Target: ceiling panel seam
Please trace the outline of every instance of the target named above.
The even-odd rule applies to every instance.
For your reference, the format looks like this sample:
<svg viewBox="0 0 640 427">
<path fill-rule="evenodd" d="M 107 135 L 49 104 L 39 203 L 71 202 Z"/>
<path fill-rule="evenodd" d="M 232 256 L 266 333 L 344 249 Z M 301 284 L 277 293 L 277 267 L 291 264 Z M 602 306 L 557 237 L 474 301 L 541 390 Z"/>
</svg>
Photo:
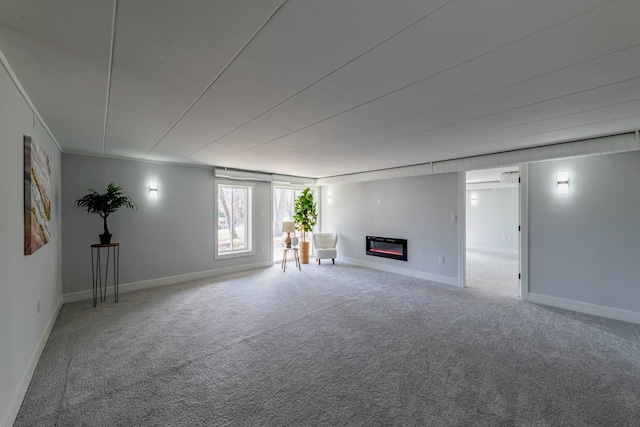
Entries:
<svg viewBox="0 0 640 427">
<path fill-rule="evenodd" d="M 28 105 L 32 112 L 38 119 L 40 123 L 59 149 L 62 154 L 64 151 L 59 143 L 36 108 L 26 91 L 20 82 L 17 76 L 13 70 L 3 52 L 0 49 L 0 61 L 10 77 L 11 80 L 20 94 Z"/>
<path fill-rule="evenodd" d="M 347 66 L 360 58 L 408 29 L 418 23 L 424 20 L 434 13 L 453 1 L 454 0 L 447 0 L 446 2 L 435 8 L 428 13 L 412 22 L 371 47 L 365 50 L 348 61 L 299 90 L 294 93 L 280 102 L 267 109 L 258 115 L 245 122 L 217 138 L 188 155 L 189 157 L 194 155 L 211 145 L 215 143 L 243 127 L 247 125 L 288 101 Z"/>
<path fill-rule="evenodd" d="M 476 120 L 480 120 L 521 109 L 572 96 L 632 81 L 640 78 L 637 76 L 632 78 L 575 92 L 569 94 L 538 101 L 512 108 L 509 108 L 495 112 L 470 118 L 460 121 L 430 128 L 415 132 L 409 133 L 395 137 L 369 143 L 356 147 L 361 148 L 368 145 L 386 144 L 386 143 L 450 127 L 456 126 Z M 464 138 L 483 134 L 536 123 L 588 112 L 628 104 L 639 101 L 640 99 L 633 99 L 627 101 L 593 107 L 564 114 L 560 114 L 544 118 L 501 127 L 497 127 L 487 130 L 472 133 L 462 136 Z M 459 136 L 441 139 L 437 142 L 443 142 L 457 140 L 462 138 Z M 343 137 L 338 138 L 333 139 L 338 140 Z M 305 146 L 305 151 L 309 148 Z"/>
<path fill-rule="evenodd" d="M 560 118 L 571 116 L 577 114 L 581 114 L 602 109 L 606 109 L 622 105 L 634 103 L 640 101 L 640 98 L 632 100 L 590 108 L 569 113 L 556 115 L 551 117 L 529 121 L 513 125 L 498 127 L 487 130 L 472 133 L 462 136 L 462 138 L 472 137 L 484 134 L 518 127 Z M 380 142 L 380 143 L 393 141 L 394 140 L 417 135 L 429 131 L 428 129 L 427 131 L 410 134 L 398 138 L 394 138 Z M 589 124 L 600 123 L 625 118 L 636 117 L 636 115 L 630 116 L 618 117 L 600 122 L 589 122 Z M 457 140 L 461 137 L 452 137 L 437 140 L 440 142 L 444 142 Z M 469 119 L 452 125 L 456 125 L 477 119 Z M 553 131 L 564 130 L 575 127 L 575 126 L 567 128 L 560 128 L 552 130 Z M 478 119 L 483 119 L 493 115 L 493 114 L 480 117 Z M 430 130 L 436 130 L 443 127 L 452 126 L 448 125 L 432 129 Z M 506 110 L 495 114 L 500 114 L 510 110 Z M 548 129 L 545 133 L 550 132 Z M 499 140 L 491 140 L 494 141 L 501 141 Z M 469 146 L 474 146 L 473 144 Z"/>
<path fill-rule="evenodd" d="M 346 109 L 342 111 L 282 135 L 259 144 L 236 154 L 241 154 L 245 152 L 286 137 L 349 112 L 374 102 L 390 95 L 452 70 L 460 66 L 468 63 L 507 47 L 548 30 L 564 24 L 572 20 L 589 13 L 604 6 L 611 2 L 607 2 L 594 7 L 578 14 L 516 39 L 494 48 L 468 59 L 448 67 L 435 73 L 373 98 L 362 103 Z"/>
<path fill-rule="evenodd" d="M 588 112 L 632 103 L 640 101 L 640 99 L 634 99 L 628 101 L 606 105 L 554 116 L 542 119 L 534 120 L 508 126 L 498 127 L 455 137 L 437 139 L 437 143 L 441 143 L 451 141 L 456 141 L 460 139 L 469 138 L 484 134 L 536 123 Z M 474 120 L 482 119 L 514 110 L 505 110 L 499 112 L 446 125 L 437 127 L 423 131 L 404 135 L 399 137 L 392 138 L 361 145 L 343 150 L 337 149 L 332 151 L 334 154 L 339 153 L 362 150 L 364 147 L 388 143 L 392 141 L 421 134 L 430 131 L 457 125 Z M 508 141 L 509 140 L 539 135 L 576 128 L 583 125 L 560 128 L 535 133 L 500 139 L 492 139 L 491 141 L 474 144 L 469 144 L 468 147 L 476 147 L 491 143 Z M 598 124 L 623 119 L 638 117 L 640 115 L 632 115 L 596 122 L 589 122 L 589 124 Z M 282 154 L 287 154 L 298 151 L 307 151 L 310 147 L 304 147 L 304 149 L 293 149 Z M 446 152 L 450 150 L 441 150 L 434 153 Z M 533 103 L 519 108 L 537 104 Z M 605 84 L 603 87 L 610 86 Z M 638 79 L 637 78 L 629 79 L 630 80 Z"/>
<path fill-rule="evenodd" d="M 532 133 L 511 137 L 493 140 L 476 144 L 471 144 L 466 147 L 479 147 L 484 145 L 513 140 L 517 140 L 523 138 L 542 135 L 550 133 L 569 130 L 579 128 L 585 125 L 575 125 L 577 126 L 572 126 Z M 574 138 L 570 140 L 549 142 L 548 144 L 516 149 L 507 152 L 516 151 L 529 150 L 546 147 L 577 142 Z M 589 122 L 589 125 L 597 124 L 601 124 L 614 121 L 640 117 L 640 113 L 636 115 L 633 115 L 598 121 L 593 122 Z M 502 151 L 483 154 L 470 157 L 485 157 L 503 153 Z M 432 153 L 432 155 L 444 153 L 451 151 L 455 151 L 456 149 L 451 149 L 439 150 Z M 459 160 L 459 158 L 454 158 L 452 159 L 448 159 L 435 161 L 431 163 L 440 163 L 455 160 Z M 595 136 L 585 141 L 593 139 L 605 138 L 605 136 Z M 392 169 L 404 166 L 394 166 L 392 167 L 381 168 L 383 169 Z M 366 172 L 358 172 L 361 173 L 368 173 Z M 380 168 L 374 170 L 381 170 Z"/>
<path fill-rule="evenodd" d="M 540 146 L 506 151 L 482 155 L 458 158 L 433 162 L 374 170 L 342 175 L 337 175 L 319 178 L 317 182 L 320 186 L 327 185 L 369 181 L 417 176 L 509 166 L 513 166 L 527 163 L 565 158 L 572 158 L 635 151 L 640 149 L 640 143 L 637 147 L 630 146 L 629 142 L 638 138 L 638 130 L 631 133 L 627 133 L 556 143 Z"/>
<path fill-rule="evenodd" d="M 109 59 L 108 67 L 107 84 L 105 106 L 105 112 L 103 133 L 102 150 L 102 154 L 106 153 L 105 152 L 107 129 L 109 110 L 112 74 L 113 64 L 113 59 L 114 45 L 116 24 L 117 8 L 117 0 L 113 0 L 113 9 L 112 24 L 110 44 Z"/>
<path fill-rule="evenodd" d="M 377 123 L 372 126 L 342 135 L 331 137 L 305 147 L 305 150 L 315 146 L 321 145 L 329 141 L 337 140 L 382 127 L 426 113 L 435 111 L 487 95 L 533 80 L 575 67 L 613 55 L 638 47 L 640 43 L 622 48 L 615 51 L 589 58 L 579 62 L 542 73 L 525 79 L 492 89 L 467 97 L 440 105 L 389 121 L 381 123 Z M 398 139 L 402 137 L 415 135 L 424 132 L 469 121 L 488 117 L 495 114 L 499 114 L 516 109 L 523 108 L 540 103 L 559 99 L 567 96 L 571 96 L 593 90 L 631 81 L 640 77 L 640 74 L 637 76 L 607 84 L 590 88 L 564 95 L 543 100 L 496 112 L 483 116 L 478 116 L 464 121 L 429 129 L 397 137 L 382 141 L 378 141 L 372 144 Z"/>
<path fill-rule="evenodd" d="M 49 37 L 45 37 L 39 34 L 33 32 L 27 31 L 21 28 L 16 28 L 15 26 L 4 24 L 6 23 L 0 23 L 0 27 L 3 27 L 13 32 L 26 36 L 30 38 L 68 51 L 77 53 L 84 56 L 89 56 L 87 50 L 79 47 L 64 43 Z M 98 54 L 96 56 L 101 58 Z"/>
<path fill-rule="evenodd" d="M 289 0 L 283 0 L 269 16 L 228 62 L 209 84 L 196 98 L 191 104 L 177 119 L 144 156 L 146 158 L 160 143 L 171 131 L 186 115 L 211 88 L 249 45 L 258 35 L 263 29 L 276 15 Z"/>
<path fill-rule="evenodd" d="M 471 144 L 467 147 L 476 147 L 492 143 L 502 142 L 511 140 L 515 140 L 528 137 L 536 136 L 563 131 L 580 128 L 586 126 L 584 124 L 577 125 L 559 128 L 551 130 L 546 130 L 542 132 L 537 132 L 505 138 L 492 140 L 488 142 L 484 142 L 476 144 Z M 612 119 L 601 120 L 597 121 L 590 121 L 587 125 L 593 125 L 606 123 L 621 120 L 636 118 L 640 117 L 640 114 L 633 114 L 631 115 L 619 116 Z M 568 141 L 558 141 L 553 143 L 560 144 L 565 143 Z M 450 150 L 442 150 L 441 152 L 445 152 Z M 598 136 L 594 136 L 594 138 L 598 138 Z"/>
<path fill-rule="evenodd" d="M 499 139 L 494 139 L 490 141 L 474 144 L 470 144 L 466 147 L 479 147 L 484 145 L 513 140 L 556 132 L 574 129 L 582 127 L 584 125 L 576 125 L 539 132 Z M 520 148 L 513 150 L 515 152 L 525 150 L 529 150 L 544 147 L 556 146 L 577 142 L 574 138 L 563 141 L 555 141 L 542 145 L 532 147 Z M 589 125 L 606 123 L 615 121 L 640 117 L 640 113 L 611 119 L 589 122 Z M 375 172 L 375 171 L 400 168 L 405 166 L 383 166 L 375 168 L 370 171 L 356 172 L 356 174 L 361 173 Z M 601 140 L 607 136 L 595 136 L 589 139 L 582 139 L 577 141 Z M 450 151 L 454 151 L 457 149 L 446 149 L 433 152 L 432 155 L 445 153 Z M 502 153 L 503 152 L 493 152 L 495 153 L 480 154 L 471 157 L 484 157 Z M 460 160 L 460 158 L 453 158 L 451 159 L 438 160 L 430 163 L 440 163 L 455 160 Z M 637 148 L 627 146 L 628 151 L 640 150 L 640 138 L 637 144 Z M 343 150 L 342 152 L 357 150 L 363 147 L 351 148 L 353 149 Z M 464 137 L 470 137 L 476 134 L 472 134 Z M 327 178 L 333 178 L 336 176 L 328 176 Z M 456 140 L 452 138 L 451 140 Z"/>
</svg>

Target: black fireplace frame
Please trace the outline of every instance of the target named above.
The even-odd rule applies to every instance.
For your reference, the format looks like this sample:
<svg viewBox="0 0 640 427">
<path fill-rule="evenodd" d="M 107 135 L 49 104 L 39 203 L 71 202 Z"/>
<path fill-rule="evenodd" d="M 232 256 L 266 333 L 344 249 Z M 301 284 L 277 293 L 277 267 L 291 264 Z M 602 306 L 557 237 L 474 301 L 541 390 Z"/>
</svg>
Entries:
<svg viewBox="0 0 640 427">
<path fill-rule="evenodd" d="M 366 236 L 366 254 L 369 255 L 404 261 L 408 261 L 407 244 L 407 239 L 392 238 L 373 236 Z M 375 248 L 376 243 L 382 244 L 381 247 L 385 244 L 401 245 L 402 249 L 401 254 L 394 251 L 388 251 L 383 248 Z"/>
</svg>

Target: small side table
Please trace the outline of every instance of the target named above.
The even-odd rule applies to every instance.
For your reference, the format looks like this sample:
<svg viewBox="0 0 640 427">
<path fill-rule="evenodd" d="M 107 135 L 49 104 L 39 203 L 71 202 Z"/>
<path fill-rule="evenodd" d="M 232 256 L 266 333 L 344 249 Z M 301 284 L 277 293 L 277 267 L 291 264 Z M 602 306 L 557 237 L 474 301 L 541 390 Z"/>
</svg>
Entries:
<svg viewBox="0 0 640 427">
<path fill-rule="evenodd" d="M 119 280 L 119 243 L 112 243 L 108 244 L 91 244 L 92 271 L 93 303 L 95 308 L 97 305 L 98 289 L 100 296 L 100 301 L 104 302 L 106 299 L 109 268 L 110 253 L 113 252 L 112 262 L 113 266 L 113 281 L 115 300 L 116 304 L 118 302 Z M 106 265 L 104 273 L 104 284 L 102 280 L 102 274 L 101 251 L 104 247 L 106 250 Z M 103 290 L 103 284 L 104 286 L 104 293 Z"/>
<path fill-rule="evenodd" d="M 299 248 L 295 247 L 288 248 L 284 247 L 282 248 L 283 252 L 282 268 L 283 272 L 285 272 L 287 263 L 288 252 L 291 251 L 294 253 L 294 257 L 296 265 L 301 272 L 301 268 L 299 254 Z"/>
</svg>

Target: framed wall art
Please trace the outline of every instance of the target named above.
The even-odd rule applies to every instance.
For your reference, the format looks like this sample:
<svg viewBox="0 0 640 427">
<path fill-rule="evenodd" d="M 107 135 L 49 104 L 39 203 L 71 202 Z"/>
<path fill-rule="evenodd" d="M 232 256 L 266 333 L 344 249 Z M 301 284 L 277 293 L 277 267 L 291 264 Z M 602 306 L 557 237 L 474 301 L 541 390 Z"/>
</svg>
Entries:
<svg viewBox="0 0 640 427">
<path fill-rule="evenodd" d="M 24 140 L 24 254 L 29 256 L 51 240 L 51 191 L 52 186 L 51 167 L 51 160 L 47 152 L 30 137 L 25 135 Z"/>
</svg>

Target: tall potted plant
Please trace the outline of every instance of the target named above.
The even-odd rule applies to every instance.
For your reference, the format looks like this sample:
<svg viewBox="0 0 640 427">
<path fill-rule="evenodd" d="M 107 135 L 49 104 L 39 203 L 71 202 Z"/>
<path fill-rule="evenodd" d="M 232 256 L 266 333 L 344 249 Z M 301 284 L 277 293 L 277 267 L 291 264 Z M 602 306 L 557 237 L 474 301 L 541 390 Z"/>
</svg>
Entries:
<svg viewBox="0 0 640 427">
<path fill-rule="evenodd" d="M 310 188 L 306 188 L 295 201 L 293 218 L 296 228 L 302 232 L 302 239 L 300 253 L 301 262 L 304 264 L 309 264 L 309 250 L 310 242 L 306 241 L 306 232 L 312 231 L 312 227 L 317 224 L 317 205 L 313 198 L 313 195 Z"/>
<path fill-rule="evenodd" d="M 104 233 L 99 235 L 101 244 L 109 244 L 111 241 L 111 236 L 107 224 L 107 219 L 110 214 L 116 211 L 123 206 L 132 209 L 137 208 L 133 200 L 123 193 L 122 187 L 117 186 L 112 181 L 107 187 L 107 191 L 101 194 L 92 189 L 89 189 L 90 193 L 75 201 L 76 208 L 85 208 L 89 214 L 99 214 L 103 219 Z"/>
</svg>

